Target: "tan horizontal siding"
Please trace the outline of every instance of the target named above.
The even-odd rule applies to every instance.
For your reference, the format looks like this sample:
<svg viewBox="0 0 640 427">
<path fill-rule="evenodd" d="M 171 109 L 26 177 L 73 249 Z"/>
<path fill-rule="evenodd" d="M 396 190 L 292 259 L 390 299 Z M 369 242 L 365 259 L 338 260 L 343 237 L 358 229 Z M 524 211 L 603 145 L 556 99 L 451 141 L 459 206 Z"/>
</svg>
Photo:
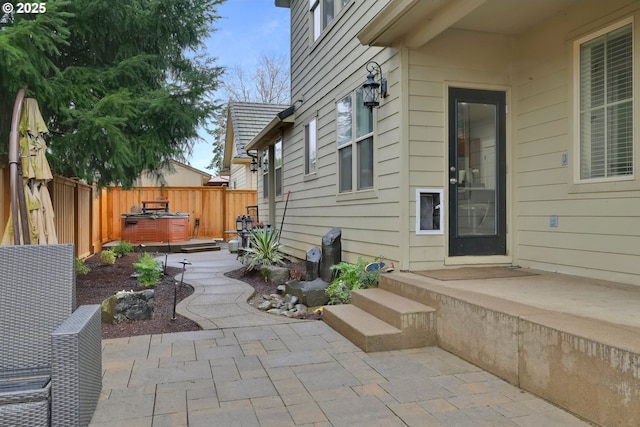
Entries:
<svg viewBox="0 0 640 427">
<path fill-rule="evenodd" d="M 517 257 L 521 265 L 604 278 L 635 282 L 629 279 L 640 272 L 638 235 L 640 227 L 638 192 L 603 191 L 574 193 L 572 171 L 579 166 L 578 154 L 574 151 L 571 125 L 573 102 L 571 98 L 573 65 L 571 58 L 573 34 L 585 34 L 618 20 L 610 14 L 615 10 L 621 10 L 619 6 L 604 2 L 591 2 L 589 9 L 577 4 L 564 14 L 565 19 L 550 19 L 519 37 L 517 46 L 518 60 L 516 64 L 517 98 L 516 134 L 518 143 L 516 155 L 518 204 L 517 209 L 518 240 Z M 550 215 L 558 216 L 558 228 L 549 227 Z M 569 165 L 564 167 L 560 164 L 563 152 L 568 155 Z"/>
<path fill-rule="evenodd" d="M 610 236 L 626 236 L 630 238 L 637 239 L 640 235 L 640 217 L 618 217 L 612 220 L 604 221 L 598 226 L 593 226 L 593 217 L 583 216 L 559 217 L 559 228 L 551 228 L 549 215 L 540 215 L 538 216 L 521 216 L 519 219 L 519 228 L 522 233 L 527 232 L 560 233 L 565 236 L 577 234 L 585 234 L 598 237 L 603 240 Z"/>
</svg>

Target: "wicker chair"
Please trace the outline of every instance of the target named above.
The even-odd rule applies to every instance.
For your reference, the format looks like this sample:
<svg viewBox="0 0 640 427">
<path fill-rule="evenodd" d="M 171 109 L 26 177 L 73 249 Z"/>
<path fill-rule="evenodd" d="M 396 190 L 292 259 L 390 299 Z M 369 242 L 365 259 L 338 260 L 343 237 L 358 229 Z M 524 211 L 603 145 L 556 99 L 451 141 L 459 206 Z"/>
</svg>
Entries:
<svg viewBox="0 0 640 427">
<path fill-rule="evenodd" d="M 85 426 L 89 424 L 101 391 L 101 325 L 99 304 L 82 306 L 76 310 L 74 251 L 73 245 L 0 246 L 0 426 Z"/>
</svg>

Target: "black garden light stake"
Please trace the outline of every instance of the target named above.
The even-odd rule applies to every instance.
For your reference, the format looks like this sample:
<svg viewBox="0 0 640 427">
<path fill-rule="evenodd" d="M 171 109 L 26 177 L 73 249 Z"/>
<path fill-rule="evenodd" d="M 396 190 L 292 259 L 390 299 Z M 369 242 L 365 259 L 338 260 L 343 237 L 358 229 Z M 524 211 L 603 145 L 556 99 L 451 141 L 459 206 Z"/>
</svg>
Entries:
<svg viewBox="0 0 640 427">
<path fill-rule="evenodd" d="M 183 286 L 183 282 L 184 274 L 186 267 L 186 265 L 191 265 L 191 263 L 186 259 L 184 259 L 184 260 L 180 262 L 183 266 L 181 277 L 180 286 L 181 289 Z"/>
<path fill-rule="evenodd" d="M 176 319 L 176 315 L 177 295 L 177 288 L 178 290 L 177 282 L 174 282 L 174 292 L 173 311 L 173 315 L 171 319 L 173 321 L 177 320 Z M 183 284 L 184 273 L 186 268 L 186 265 L 191 265 L 191 264 L 186 258 L 179 262 L 183 265 L 182 270 L 180 284 L 180 288 L 182 288 Z"/>
</svg>

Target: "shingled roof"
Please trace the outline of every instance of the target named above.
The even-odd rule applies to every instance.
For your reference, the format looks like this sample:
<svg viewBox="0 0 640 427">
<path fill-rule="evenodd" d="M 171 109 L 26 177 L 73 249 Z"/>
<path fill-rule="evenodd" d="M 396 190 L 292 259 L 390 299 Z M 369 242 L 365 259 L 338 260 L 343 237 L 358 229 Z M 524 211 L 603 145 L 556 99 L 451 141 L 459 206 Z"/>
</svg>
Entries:
<svg viewBox="0 0 640 427">
<path fill-rule="evenodd" d="M 251 140 L 263 130 L 263 128 L 271 122 L 277 114 L 289 107 L 289 105 L 237 102 L 231 102 L 229 108 L 229 115 L 231 123 L 227 122 L 227 136 L 231 130 L 233 137 L 233 142 L 236 147 L 237 157 L 241 157 L 248 158 L 245 147 Z M 232 125 L 232 129 L 228 128 Z"/>
</svg>

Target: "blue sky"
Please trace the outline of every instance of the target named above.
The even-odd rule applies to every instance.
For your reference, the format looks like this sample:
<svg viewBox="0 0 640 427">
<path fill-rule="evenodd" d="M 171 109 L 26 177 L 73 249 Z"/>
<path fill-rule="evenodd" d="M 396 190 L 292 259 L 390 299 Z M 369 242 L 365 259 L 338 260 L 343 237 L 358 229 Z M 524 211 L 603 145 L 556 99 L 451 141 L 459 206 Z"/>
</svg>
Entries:
<svg viewBox="0 0 640 427">
<path fill-rule="evenodd" d="M 290 13 L 289 9 L 276 7 L 273 0 L 228 0 L 218 8 L 218 15 L 222 17 L 215 24 L 216 31 L 212 32 L 206 43 L 210 56 L 217 58 L 216 64 L 225 67 L 231 67 L 240 66 L 248 75 L 256 68 L 258 58 L 263 54 L 269 56 L 282 55 L 289 56 L 289 23 Z M 206 167 L 212 158 L 213 138 L 204 132 L 200 132 L 206 141 L 195 144 L 193 154 L 189 160 L 190 165 L 198 169 L 211 173 Z"/>
</svg>

